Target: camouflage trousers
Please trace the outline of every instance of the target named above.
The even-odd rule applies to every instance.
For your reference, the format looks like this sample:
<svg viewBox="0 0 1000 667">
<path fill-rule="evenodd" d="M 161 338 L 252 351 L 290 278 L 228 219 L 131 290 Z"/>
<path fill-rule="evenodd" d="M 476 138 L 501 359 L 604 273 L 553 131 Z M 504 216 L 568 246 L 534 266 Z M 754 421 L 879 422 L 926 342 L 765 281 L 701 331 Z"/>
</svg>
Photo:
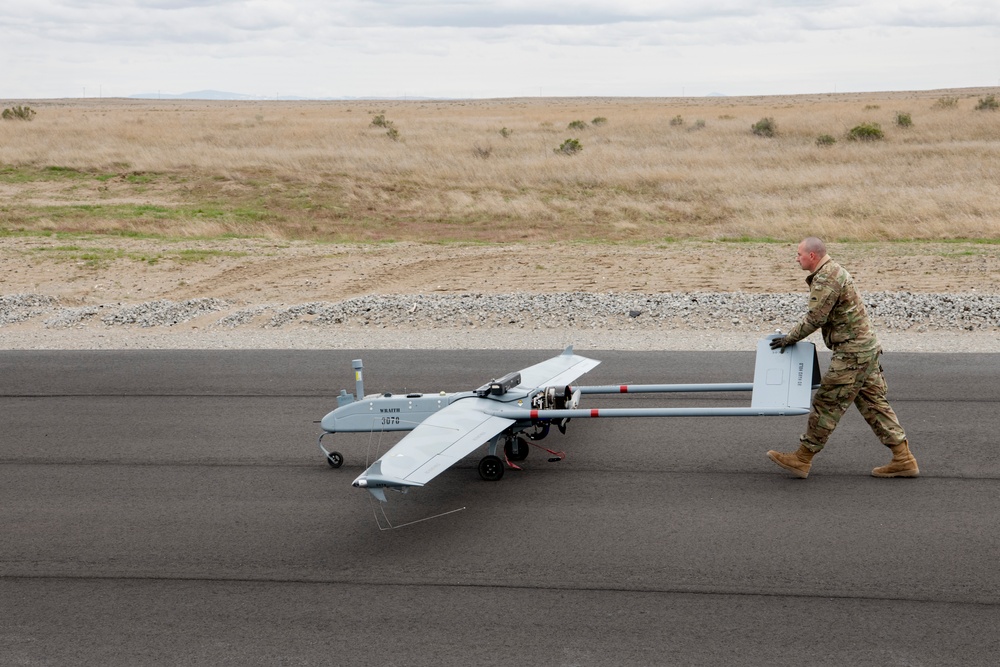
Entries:
<svg viewBox="0 0 1000 667">
<path fill-rule="evenodd" d="M 823 448 L 842 417 L 853 402 L 882 444 L 889 446 L 898 445 L 906 439 L 906 435 L 887 399 L 887 387 L 879 360 L 880 351 L 857 353 L 833 353 L 830 365 L 813 397 L 806 431 L 800 438 L 800 443 L 815 453 Z"/>
</svg>

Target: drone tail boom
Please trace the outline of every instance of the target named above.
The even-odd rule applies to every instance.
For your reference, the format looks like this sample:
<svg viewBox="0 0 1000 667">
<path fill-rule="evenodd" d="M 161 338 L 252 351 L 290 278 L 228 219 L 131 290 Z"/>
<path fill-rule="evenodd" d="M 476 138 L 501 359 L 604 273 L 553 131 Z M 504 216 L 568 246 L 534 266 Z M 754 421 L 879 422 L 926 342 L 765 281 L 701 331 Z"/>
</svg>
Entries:
<svg viewBox="0 0 1000 667">
<path fill-rule="evenodd" d="M 801 342 L 784 348 L 784 352 L 770 349 L 769 341 L 775 336 L 768 336 L 758 342 L 753 383 L 679 384 L 671 385 L 618 385 L 583 387 L 576 389 L 583 394 L 752 391 L 751 407 L 661 408 L 578 408 L 570 409 L 528 409 L 503 406 L 487 411 L 494 415 L 522 421 L 553 420 L 608 417 L 670 417 L 683 416 L 698 417 L 721 416 L 787 416 L 808 414 L 811 402 L 811 391 L 820 383 L 820 374 L 815 345 L 810 342 Z"/>
</svg>

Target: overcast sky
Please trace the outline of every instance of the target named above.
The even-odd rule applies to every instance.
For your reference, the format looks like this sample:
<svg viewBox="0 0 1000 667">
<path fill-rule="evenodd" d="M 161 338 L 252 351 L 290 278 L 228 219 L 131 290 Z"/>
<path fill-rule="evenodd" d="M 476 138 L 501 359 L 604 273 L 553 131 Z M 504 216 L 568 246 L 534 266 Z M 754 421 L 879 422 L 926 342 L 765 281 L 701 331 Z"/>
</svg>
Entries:
<svg viewBox="0 0 1000 667">
<path fill-rule="evenodd" d="M 142 93 L 175 94 L 209 89 L 263 96 L 347 97 L 678 96 L 779 94 L 927 89 L 1000 85 L 1000 0 L 867 0 L 661 0 L 488 0 L 4 0 L 0 6 L 0 99 L 121 97 Z"/>
</svg>

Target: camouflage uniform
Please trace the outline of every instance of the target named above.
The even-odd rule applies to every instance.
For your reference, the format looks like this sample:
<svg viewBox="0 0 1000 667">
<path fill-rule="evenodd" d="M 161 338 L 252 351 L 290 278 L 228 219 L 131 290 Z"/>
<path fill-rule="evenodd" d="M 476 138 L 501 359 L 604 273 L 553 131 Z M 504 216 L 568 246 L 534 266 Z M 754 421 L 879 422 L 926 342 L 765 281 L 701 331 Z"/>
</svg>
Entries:
<svg viewBox="0 0 1000 667">
<path fill-rule="evenodd" d="M 803 320 L 794 326 L 786 337 L 788 345 L 803 339 L 821 327 L 824 343 L 833 352 L 830 365 L 813 397 L 806 432 L 800 438 L 801 444 L 814 453 L 820 451 L 846 411 L 853 402 L 880 441 L 887 446 L 897 445 L 906 440 L 906 435 L 886 397 L 887 387 L 879 360 L 881 350 L 861 297 L 856 290 L 851 276 L 844 268 L 827 257 L 815 271 L 805 279 L 810 287 L 808 311 Z"/>
</svg>

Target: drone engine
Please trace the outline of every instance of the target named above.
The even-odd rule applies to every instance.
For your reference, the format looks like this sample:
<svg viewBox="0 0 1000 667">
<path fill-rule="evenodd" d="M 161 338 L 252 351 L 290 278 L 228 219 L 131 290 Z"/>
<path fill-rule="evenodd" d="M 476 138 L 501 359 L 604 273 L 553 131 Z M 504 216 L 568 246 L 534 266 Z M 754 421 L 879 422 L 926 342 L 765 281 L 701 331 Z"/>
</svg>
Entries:
<svg viewBox="0 0 1000 667">
<path fill-rule="evenodd" d="M 576 407 L 579 401 L 579 392 L 574 392 L 571 386 L 553 386 L 545 388 L 534 395 L 532 399 L 532 407 L 539 410 L 560 409 L 572 409 Z"/>
</svg>

